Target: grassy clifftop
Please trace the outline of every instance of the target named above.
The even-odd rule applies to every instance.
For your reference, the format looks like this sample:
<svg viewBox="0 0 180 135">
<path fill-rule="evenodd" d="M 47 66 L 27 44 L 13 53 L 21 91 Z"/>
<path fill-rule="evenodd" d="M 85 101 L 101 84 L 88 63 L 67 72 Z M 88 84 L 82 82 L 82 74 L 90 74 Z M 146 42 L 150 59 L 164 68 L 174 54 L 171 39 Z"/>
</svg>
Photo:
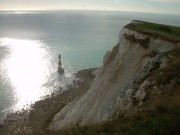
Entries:
<svg viewBox="0 0 180 135">
<path fill-rule="evenodd" d="M 158 24 L 147 22 L 135 20 L 136 21 L 131 21 L 133 22 L 125 26 L 126 28 L 137 31 L 141 33 L 145 33 L 145 34 L 153 36 L 153 37 L 158 38 L 160 37 L 167 40 L 174 42 L 180 42 L 180 27 L 171 26 L 163 24 Z"/>
</svg>

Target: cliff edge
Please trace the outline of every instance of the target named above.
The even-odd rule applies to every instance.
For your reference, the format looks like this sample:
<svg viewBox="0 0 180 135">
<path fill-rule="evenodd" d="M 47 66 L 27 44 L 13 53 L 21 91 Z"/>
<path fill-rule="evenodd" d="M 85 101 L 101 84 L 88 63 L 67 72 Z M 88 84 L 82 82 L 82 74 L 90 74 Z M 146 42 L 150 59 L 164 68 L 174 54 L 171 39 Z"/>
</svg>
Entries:
<svg viewBox="0 0 180 135">
<path fill-rule="evenodd" d="M 140 107 L 144 105 L 148 100 L 154 97 L 163 94 L 162 87 L 166 87 L 167 82 L 163 85 L 158 82 L 157 84 L 158 77 L 153 78 L 153 74 L 159 74 L 162 78 L 158 80 L 163 82 L 163 73 L 167 74 L 166 73 L 169 64 L 176 60 L 176 71 L 173 76 L 172 76 L 165 81 L 169 80 L 172 84 L 172 81 L 178 81 L 180 76 L 179 69 L 179 62 L 177 62 L 179 59 L 180 36 L 178 34 L 180 33 L 180 29 L 175 29 L 175 27 L 164 25 L 155 24 L 146 22 L 138 21 L 133 21 L 122 29 L 120 33 L 118 42 L 116 46 L 110 51 L 105 54 L 102 67 L 96 71 L 96 76 L 89 89 L 87 93 L 79 99 L 75 100 L 67 105 L 59 112 L 54 116 L 48 127 L 52 130 L 58 130 L 64 127 L 67 127 L 75 125 L 84 125 L 89 124 L 100 123 L 109 119 L 116 115 L 118 112 L 122 112 L 130 109 L 136 107 Z M 179 84 L 177 87 L 179 88 Z"/>
</svg>

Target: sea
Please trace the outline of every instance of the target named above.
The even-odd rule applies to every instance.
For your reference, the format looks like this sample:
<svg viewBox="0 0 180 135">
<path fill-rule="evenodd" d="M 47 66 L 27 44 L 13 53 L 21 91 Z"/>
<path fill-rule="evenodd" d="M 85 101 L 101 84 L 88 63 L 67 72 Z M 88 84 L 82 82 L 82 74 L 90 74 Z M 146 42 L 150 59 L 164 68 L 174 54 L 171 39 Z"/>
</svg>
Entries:
<svg viewBox="0 0 180 135">
<path fill-rule="evenodd" d="M 37 101 L 48 95 L 52 92 L 58 89 L 59 85 L 64 87 L 69 83 L 71 83 L 74 77 L 74 73 L 82 69 L 97 67 L 101 67 L 104 54 L 118 43 L 118 36 L 121 30 L 125 25 L 133 20 L 137 20 L 148 21 L 156 23 L 160 23 L 177 26 L 180 26 L 180 15 L 143 13 L 133 12 L 107 11 L 78 11 L 62 10 L 60 11 L 0 11 L 0 112 L 2 112 L 14 109 L 14 110 L 25 107 L 28 104 L 32 104 Z M 60 80 L 57 72 L 58 64 L 58 55 L 61 54 L 63 67 L 65 70 L 65 74 Z"/>
</svg>

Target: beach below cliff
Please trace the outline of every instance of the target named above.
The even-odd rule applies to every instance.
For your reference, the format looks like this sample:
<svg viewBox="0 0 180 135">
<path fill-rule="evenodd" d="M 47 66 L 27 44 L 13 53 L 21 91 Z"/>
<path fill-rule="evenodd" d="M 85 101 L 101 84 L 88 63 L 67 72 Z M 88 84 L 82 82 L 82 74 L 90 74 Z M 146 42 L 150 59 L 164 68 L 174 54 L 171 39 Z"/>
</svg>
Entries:
<svg viewBox="0 0 180 135">
<path fill-rule="evenodd" d="M 1 135 L 13 134 L 14 135 L 22 135 L 29 134 L 27 135 L 36 134 L 45 134 L 47 129 L 48 129 L 48 125 L 51 120 L 55 114 L 59 112 L 62 108 L 74 100 L 78 99 L 86 93 L 90 86 L 95 76 L 94 71 L 98 68 L 89 68 L 91 69 L 86 69 L 78 71 L 75 75 L 76 80 L 73 81 L 73 85 L 69 85 L 66 87 L 68 87 L 66 91 L 62 92 L 61 93 L 61 88 L 57 91 L 48 96 L 44 97 L 45 98 L 39 101 L 38 101 L 31 105 L 30 109 L 24 109 L 8 114 L 7 118 L 4 122 L 4 123 L 5 124 L 0 126 L 0 131 Z"/>
</svg>

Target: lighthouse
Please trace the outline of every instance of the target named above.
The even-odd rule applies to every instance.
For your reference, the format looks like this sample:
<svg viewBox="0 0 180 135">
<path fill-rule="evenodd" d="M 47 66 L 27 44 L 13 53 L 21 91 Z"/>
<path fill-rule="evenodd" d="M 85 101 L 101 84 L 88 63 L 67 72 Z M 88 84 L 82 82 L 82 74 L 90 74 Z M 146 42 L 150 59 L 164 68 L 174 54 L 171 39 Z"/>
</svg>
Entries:
<svg viewBox="0 0 180 135">
<path fill-rule="evenodd" d="M 58 74 L 61 75 L 64 73 L 64 69 L 62 68 L 61 59 L 61 55 L 59 54 L 58 60 L 59 58 L 58 65 Z"/>
</svg>

